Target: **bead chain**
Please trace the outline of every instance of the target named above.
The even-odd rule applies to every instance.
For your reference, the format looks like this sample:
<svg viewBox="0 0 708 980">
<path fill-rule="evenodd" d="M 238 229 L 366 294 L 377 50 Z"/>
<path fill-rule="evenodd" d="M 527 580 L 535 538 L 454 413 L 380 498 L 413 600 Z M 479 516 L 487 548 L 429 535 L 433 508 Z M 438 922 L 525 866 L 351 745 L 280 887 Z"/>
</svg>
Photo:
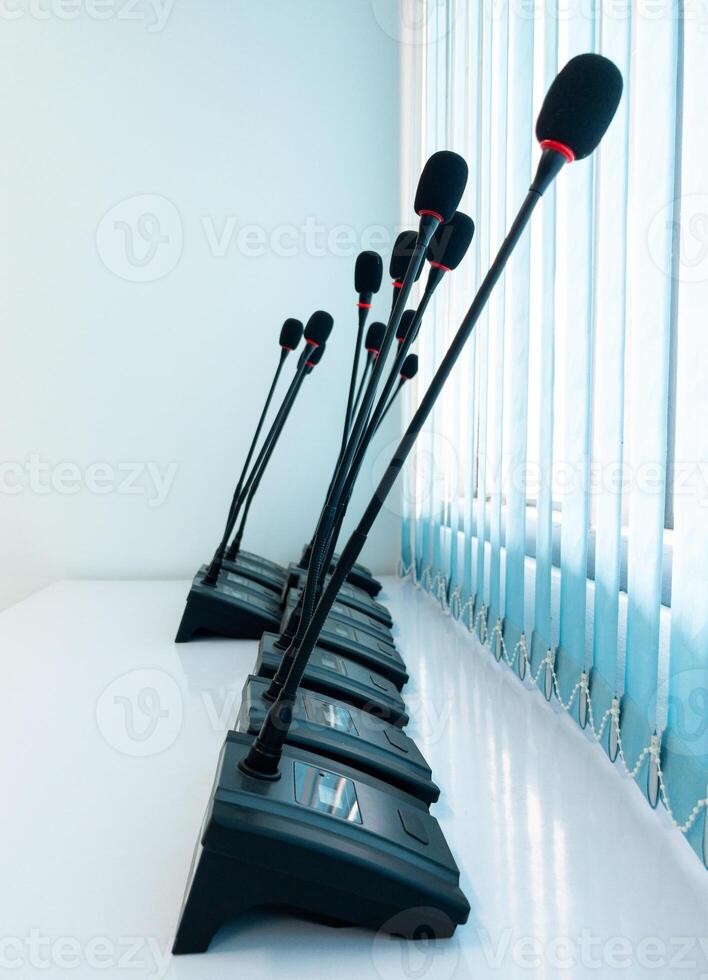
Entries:
<svg viewBox="0 0 708 980">
<path fill-rule="evenodd" d="M 685 822 L 680 825 L 672 811 L 661 765 L 661 741 L 658 735 L 652 736 L 651 743 L 643 749 L 631 771 L 625 757 L 621 734 L 619 700 L 615 698 L 600 720 L 599 728 L 596 726 L 587 673 L 583 672 L 566 702 L 562 697 L 552 651 L 548 650 L 535 675 L 526 677 L 526 667 L 530 666 L 526 638 L 523 632 L 510 655 L 504 639 L 502 621 L 498 619 L 490 633 L 487 623 L 488 608 L 484 603 L 474 618 L 474 601 L 469 597 L 463 604 L 461 587 L 456 586 L 448 599 L 449 589 L 447 579 L 440 571 L 433 576 L 431 566 L 427 564 L 418 580 L 414 561 L 407 568 L 399 558 L 398 567 L 399 577 L 410 578 L 414 585 L 436 597 L 444 612 L 464 622 L 470 632 L 477 632 L 481 643 L 493 649 L 495 643 L 499 644 L 503 658 L 511 669 L 518 658 L 524 663 L 524 684 L 529 688 L 538 686 L 538 681 L 544 670 L 550 671 L 557 701 L 566 712 L 570 712 L 578 692 L 582 692 L 588 704 L 588 724 L 595 741 L 601 742 L 609 721 L 617 737 L 618 753 L 627 776 L 636 781 L 645 759 L 650 757 L 657 773 L 661 799 L 674 827 L 684 834 L 690 830 L 704 808 L 708 810 L 708 797 L 697 801 Z"/>
</svg>

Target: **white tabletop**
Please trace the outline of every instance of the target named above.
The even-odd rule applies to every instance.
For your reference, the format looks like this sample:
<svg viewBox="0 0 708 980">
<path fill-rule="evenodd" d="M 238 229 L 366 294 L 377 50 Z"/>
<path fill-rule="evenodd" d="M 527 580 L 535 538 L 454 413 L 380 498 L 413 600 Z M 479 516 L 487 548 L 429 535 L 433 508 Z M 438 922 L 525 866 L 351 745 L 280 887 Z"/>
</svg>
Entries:
<svg viewBox="0 0 708 980">
<path fill-rule="evenodd" d="M 333 929 L 275 915 L 256 915 L 223 928 L 206 955 L 172 959 L 169 952 L 194 845 L 226 728 L 234 719 L 243 682 L 255 659 L 256 642 L 211 640 L 176 646 L 173 641 L 188 586 L 187 582 L 62 582 L 0 614 L 3 833 L 0 845 L 0 973 L 19 977 L 258 978 L 274 977 L 447 978 L 594 977 L 696 978 L 708 973 L 708 876 L 691 850 L 574 724 L 521 683 L 414 587 L 387 578 L 385 598 L 399 627 L 398 642 L 413 679 L 403 693 L 414 717 L 409 728 L 430 763 L 443 795 L 434 808 L 462 872 L 462 885 L 473 907 L 469 923 L 432 951 L 354 929 Z"/>
</svg>

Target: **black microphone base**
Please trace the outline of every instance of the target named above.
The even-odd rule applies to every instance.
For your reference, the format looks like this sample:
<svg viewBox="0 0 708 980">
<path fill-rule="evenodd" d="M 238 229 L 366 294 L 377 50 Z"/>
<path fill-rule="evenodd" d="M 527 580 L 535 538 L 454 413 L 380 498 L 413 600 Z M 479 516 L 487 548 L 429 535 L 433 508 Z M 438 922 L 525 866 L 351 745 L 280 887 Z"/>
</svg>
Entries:
<svg viewBox="0 0 708 980">
<path fill-rule="evenodd" d="M 372 617 L 389 627 L 393 626 L 393 620 L 389 611 L 386 606 L 372 598 L 367 592 L 349 584 L 345 584 L 340 589 L 338 595 L 338 601 Z M 289 590 L 303 588 L 307 581 L 307 569 L 292 562 L 287 569 L 287 577 L 283 590 L 282 599 L 286 601 Z"/>
<path fill-rule="evenodd" d="M 203 580 L 206 569 L 204 565 L 193 581 L 175 642 L 187 642 L 201 635 L 209 634 L 238 639 L 259 639 L 268 630 L 280 632 L 287 620 L 274 593 L 247 579 L 223 572 L 214 586 L 205 585 Z M 320 635 L 319 646 L 357 662 L 383 676 L 400 690 L 409 679 L 404 663 L 395 647 L 341 622 L 328 618 Z"/>
<path fill-rule="evenodd" d="M 409 719 L 403 699 L 394 684 L 385 677 L 360 664 L 339 655 L 318 645 L 314 648 L 305 671 L 303 682 L 303 688 L 346 702 L 400 727 L 404 727 Z M 255 669 L 257 676 L 272 678 L 280 665 L 283 652 L 276 644 L 278 634 L 267 632 L 261 637 Z"/>
<path fill-rule="evenodd" d="M 334 620 L 329 615 L 318 637 L 318 646 L 338 654 L 377 672 L 392 682 L 399 691 L 410 680 L 405 664 L 396 648 L 391 643 L 382 641 L 359 629 L 355 629 L 343 622 Z M 289 619 L 289 613 L 287 609 L 283 613 L 280 625 L 281 633 L 285 628 Z"/>
<path fill-rule="evenodd" d="M 334 698 L 326 698 L 300 688 L 293 711 L 293 721 L 288 733 L 287 743 L 312 751 L 376 777 L 411 794 L 429 806 L 438 799 L 440 791 L 433 781 L 430 768 L 414 742 L 399 728 L 384 722 L 374 716 Z M 253 735 L 257 734 L 272 703 L 262 698 L 269 684 L 268 679 L 250 675 L 244 687 L 241 707 L 235 729 Z"/>
<path fill-rule="evenodd" d="M 369 776 L 288 744 L 281 760 L 282 779 L 266 782 L 244 774 L 238 767 L 253 739 L 232 731 L 226 738 L 191 869 L 173 949 L 175 955 L 205 952 L 220 926 L 250 910 L 265 908 L 283 909 L 324 923 L 364 927 L 408 938 L 447 938 L 469 917 L 470 905 L 459 887 L 459 872 L 439 825 L 416 798 Z"/>
<path fill-rule="evenodd" d="M 391 628 L 385 625 L 378 620 L 338 601 L 335 601 L 330 611 L 328 618 L 335 622 L 351 627 L 379 641 L 395 646 L 395 640 Z M 294 608 L 301 593 L 300 590 L 289 590 L 284 605 L 284 611 L 289 615 Z"/>
<path fill-rule="evenodd" d="M 222 576 L 214 586 L 203 585 L 204 569 L 200 569 L 193 582 L 188 595 L 184 612 L 175 639 L 177 643 L 188 642 L 200 635 L 209 634 L 232 638 L 259 639 L 266 629 L 278 629 L 281 617 L 278 603 L 273 608 L 265 603 L 258 603 L 251 594 L 225 583 Z"/>
<path fill-rule="evenodd" d="M 235 561 L 224 560 L 222 564 L 222 570 L 245 577 L 279 595 L 282 593 L 287 577 L 287 570 L 283 568 L 280 574 L 267 567 L 245 559 L 240 555 Z"/>
<path fill-rule="evenodd" d="M 355 586 L 362 589 L 374 598 L 381 591 L 382 587 L 381 583 L 377 580 L 366 566 L 356 563 L 347 575 L 346 581 Z M 300 564 L 303 568 L 307 568 L 309 564 L 310 554 L 311 550 L 309 544 L 304 546 L 300 560 Z M 335 553 L 332 560 L 329 570 L 330 573 L 339 558 L 339 555 Z"/>
</svg>

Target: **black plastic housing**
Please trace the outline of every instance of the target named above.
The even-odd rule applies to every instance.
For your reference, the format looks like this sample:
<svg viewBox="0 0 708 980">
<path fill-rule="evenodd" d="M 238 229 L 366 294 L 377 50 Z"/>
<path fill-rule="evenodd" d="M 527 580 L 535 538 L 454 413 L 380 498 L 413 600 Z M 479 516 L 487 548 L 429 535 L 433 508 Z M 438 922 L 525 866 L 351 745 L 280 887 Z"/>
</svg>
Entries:
<svg viewBox="0 0 708 980">
<path fill-rule="evenodd" d="M 409 720 L 404 701 L 395 685 L 381 674 L 318 645 L 314 648 L 304 675 L 303 686 L 312 691 L 316 691 L 367 711 L 400 727 L 404 727 Z M 281 662 L 283 650 L 276 646 L 278 634 L 267 632 L 260 639 L 255 671 L 258 676 L 272 678 L 276 672 Z"/>
<path fill-rule="evenodd" d="M 393 626 L 393 619 L 386 606 L 372 597 L 369 593 L 350 583 L 345 583 L 339 590 L 338 599 L 354 608 L 366 613 L 378 619 L 383 623 L 389 626 Z M 282 598 L 284 602 L 288 591 L 292 588 L 303 588 L 307 580 L 307 569 L 300 564 L 292 563 L 287 568 L 287 578 L 283 588 Z"/>
<path fill-rule="evenodd" d="M 323 696 L 307 690 L 299 689 L 293 713 L 293 721 L 288 733 L 287 742 L 368 773 L 410 793 L 429 805 L 439 798 L 440 790 L 433 781 L 430 767 L 412 739 L 399 728 L 340 700 Z M 235 725 L 236 729 L 254 735 L 258 732 L 271 702 L 265 701 L 263 695 L 268 686 L 269 680 L 250 675 L 244 686 L 241 708 Z"/>
<path fill-rule="evenodd" d="M 238 767 L 250 747 L 251 737 L 231 731 L 226 737 L 191 868 L 173 948 L 175 954 L 205 952 L 219 928 L 233 918 L 255 908 L 286 909 L 331 924 L 348 924 L 412 938 L 448 938 L 469 917 L 470 905 L 459 887 L 459 871 L 438 823 L 415 797 L 357 770 L 289 745 L 285 746 L 278 781 L 259 780 L 244 774 Z M 346 818 L 335 815 L 319 795 L 319 788 L 333 781 L 355 801 Z M 304 800 L 296 797 L 304 774 L 319 796 Z"/>
</svg>

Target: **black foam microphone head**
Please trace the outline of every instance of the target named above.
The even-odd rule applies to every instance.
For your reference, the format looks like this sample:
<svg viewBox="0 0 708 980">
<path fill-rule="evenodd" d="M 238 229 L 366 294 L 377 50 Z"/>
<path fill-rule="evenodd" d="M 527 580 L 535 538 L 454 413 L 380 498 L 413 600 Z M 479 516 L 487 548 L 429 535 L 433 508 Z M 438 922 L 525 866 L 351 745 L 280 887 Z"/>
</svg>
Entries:
<svg viewBox="0 0 708 980">
<path fill-rule="evenodd" d="M 326 342 L 330 334 L 333 327 L 333 319 L 331 315 L 324 311 L 316 311 L 309 319 L 305 328 L 304 333 L 305 339 L 307 343 L 313 346 L 318 346 Z"/>
<path fill-rule="evenodd" d="M 569 160 L 586 158 L 598 145 L 613 118 L 621 97 L 623 88 L 622 75 L 614 63 L 601 55 L 588 53 L 579 55 L 571 59 L 555 78 L 546 95 L 537 119 L 536 136 L 542 146 L 559 150 Z"/>
<path fill-rule="evenodd" d="M 323 342 L 316 347 L 308 349 L 308 354 L 306 364 L 309 368 L 314 368 L 320 361 L 326 348 L 326 343 Z"/>
<path fill-rule="evenodd" d="M 418 358 L 416 354 L 409 354 L 405 359 L 401 368 L 400 375 L 403 380 L 408 381 L 412 380 L 416 376 L 418 369 Z"/>
<path fill-rule="evenodd" d="M 380 289 L 383 273 L 383 263 L 380 255 L 373 251 L 363 251 L 358 255 L 355 266 L 355 292 L 360 293 L 377 293 Z"/>
<path fill-rule="evenodd" d="M 418 215 L 428 214 L 438 217 L 442 223 L 451 218 L 458 206 L 464 192 L 468 176 L 468 168 L 464 158 L 451 151 L 444 150 L 434 153 L 426 162 L 418 183 L 414 207 Z"/>
<path fill-rule="evenodd" d="M 386 324 L 379 322 L 373 322 L 368 328 L 365 339 L 365 349 L 372 353 L 378 354 L 381 348 L 386 330 Z"/>
<path fill-rule="evenodd" d="M 390 276 L 394 282 L 401 282 L 404 277 L 412 256 L 417 239 L 417 233 L 414 231 L 403 231 L 397 237 L 394 244 L 389 266 Z M 423 267 L 420 268 L 416 277 L 416 282 L 419 277 Z"/>
<path fill-rule="evenodd" d="M 284 350 L 291 351 L 295 350 L 299 344 L 303 334 L 303 324 L 298 320 L 294 318 L 287 318 L 283 325 L 280 333 L 279 344 Z"/>
<path fill-rule="evenodd" d="M 415 315 L 415 310 L 408 309 L 403 312 L 396 334 L 396 338 L 399 343 L 403 342 L 406 338 L 411 323 Z"/>
<path fill-rule="evenodd" d="M 457 268 L 464 257 L 474 235 L 475 227 L 471 217 L 457 210 L 450 220 L 444 225 L 440 225 L 436 230 L 426 251 L 426 257 L 431 264 L 446 271 L 451 271 Z"/>
</svg>

